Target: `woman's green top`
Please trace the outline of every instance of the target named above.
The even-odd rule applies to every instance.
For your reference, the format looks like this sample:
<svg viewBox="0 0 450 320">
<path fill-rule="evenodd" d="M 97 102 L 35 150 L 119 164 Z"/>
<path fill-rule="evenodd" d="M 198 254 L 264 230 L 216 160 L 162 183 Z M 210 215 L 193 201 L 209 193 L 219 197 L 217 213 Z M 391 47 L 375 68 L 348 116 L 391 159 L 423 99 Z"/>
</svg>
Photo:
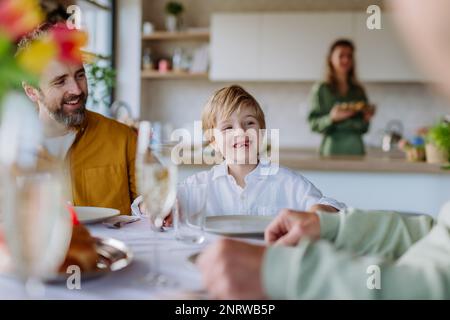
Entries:
<svg viewBox="0 0 450 320">
<path fill-rule="evenodd" d="M 351 84 L 348 93 L 344 96 L 339 95 L 339 93 L 333 91 L 329 84 L 325 83 L 318 83 L 313 87 L 311 99 L 312 109 L 309 115 L 308 120 L 312 130 L 324 135 L 320 148 L 320 154 L 325 156 L 332 155 L 361 155 L 365 154 L 365 150 L 362 135 L 368 131 L 369 123 L 364 120 L 362 114 L 358 113 L 353 117 L 337 123 L 333 123 L 330 116 L 331 109 L 338 103 L 363 101 L 367 103 L 367 97 L 362 87 Z"/>
</svg>

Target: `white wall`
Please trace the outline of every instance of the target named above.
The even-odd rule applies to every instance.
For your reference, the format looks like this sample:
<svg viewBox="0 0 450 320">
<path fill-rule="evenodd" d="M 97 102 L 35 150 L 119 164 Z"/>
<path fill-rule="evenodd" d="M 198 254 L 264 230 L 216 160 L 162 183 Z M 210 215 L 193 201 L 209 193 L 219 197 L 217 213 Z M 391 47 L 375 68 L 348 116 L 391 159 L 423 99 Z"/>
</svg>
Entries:
<svg viewBox="0 0 450 320">
<path fill-rule="evenodd" d="M 450 113 L 450 105 L 433 96 L 428 88 L 421 84 L 377 84 L 366 85 L 369 99 L 379 107 L 373 120 L 369 132 L 365 137 L 366 142 L 372 145 L 378 145 L 381 140 L 381 133 L 390 119 L 399 119 L 404 123 L 407 136 L 413 135 L 416 129 L 421 126 L 433 124 L 442 114 Z M 269 82 L 265 83 L 249 82 L 241 82 L 241 84 L 252 93 L 261 104 L 265 112 L 268 127 L 280 129 L 280 147 L 318 147 L 321 137 L 317 134 L 311 132 L 307 120 L 309 109 L 309 93 L 313 83 L 283 83 Z M 185 123 L 200 119 L 201 110 L 210 95 L 217 89 L 230 84 L 223 82 L 217 83 L 201 80 L 177 80 L 173 81 L 144 81 L 145 90 L 142 97 L 143 105 L 142 116 L 153 121 L 171 121 L 177 128 Z"/>
<path fill-rule="evenodd" d="M 130 105 L 134 117 L 140 116 L 141 96 L 141 76 L 140 72 L 141 68 L 141 35 L 142 5 L 141 0 L 117 0 L 117 12 L 118 16 L 117 23 L 117 33 L 116 51 L 117 57 L 116 61 L 117 74 L 116 99 L 125 102 Z"/>
</svg>

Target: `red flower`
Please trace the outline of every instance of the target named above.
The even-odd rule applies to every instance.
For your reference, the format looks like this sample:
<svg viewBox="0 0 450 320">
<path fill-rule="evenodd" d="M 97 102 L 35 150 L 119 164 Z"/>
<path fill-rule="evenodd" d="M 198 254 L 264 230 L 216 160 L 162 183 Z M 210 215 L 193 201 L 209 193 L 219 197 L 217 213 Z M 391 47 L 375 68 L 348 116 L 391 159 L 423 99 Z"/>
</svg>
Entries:
<svg viewBox="0 0 450 320">
<path fill-rule="evenodd" d="M 0 33 L 6 35 L 9 39 L 16 40 L 32 30 L 42 21 L 44 17 L 37 0 L 0 0 Z"/>
<path fill-rule="evenodd" d="M 59 49 L 59 55 L 58 57 L 60 61 L 72 63 L 78 63 L 82 61 L 82 53 L 81 48 L 87 44 L 87 34 L 83 32 L 76 29 L 70 29 L 64 24 L 61 23 L 54 26 L 51 31 L 51 34 L 54 40 L 57 44 Z"/>
</svg>

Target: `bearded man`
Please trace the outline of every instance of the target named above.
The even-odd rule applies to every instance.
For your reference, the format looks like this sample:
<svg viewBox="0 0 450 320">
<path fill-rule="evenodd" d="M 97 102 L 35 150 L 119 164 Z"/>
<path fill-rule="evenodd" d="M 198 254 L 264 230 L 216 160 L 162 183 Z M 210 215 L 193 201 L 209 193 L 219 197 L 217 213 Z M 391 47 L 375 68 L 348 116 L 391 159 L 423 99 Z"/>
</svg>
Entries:
<svg viewBox="0 0 450 320">
<path fill-rule="evenodd" d="M 45 147 L 50 154 L 64 159 L 70 179 L 72 202 L 75 206 L 90 206 L 114 208 L 120 210 L 121 214 L 130 214 L 131 202 L 136 198 L 135 169 L 136 134 L 127 126 L 86 109 L 86 103 L 88 95 L 88 87 L 85 70 L 82 62 L 62 62 L 56 59 L 49 63 L 42 73 L 36 87 L 26 83 L 22 84 L 26 94 L 34 104 L 45 129 Z M 22 39 L 18 47 L 18 53 L 27 49 L 33 41 L 41 38 L 48 34 L 55 25 L 49 24 L 44 24 Z"/>
</svg>

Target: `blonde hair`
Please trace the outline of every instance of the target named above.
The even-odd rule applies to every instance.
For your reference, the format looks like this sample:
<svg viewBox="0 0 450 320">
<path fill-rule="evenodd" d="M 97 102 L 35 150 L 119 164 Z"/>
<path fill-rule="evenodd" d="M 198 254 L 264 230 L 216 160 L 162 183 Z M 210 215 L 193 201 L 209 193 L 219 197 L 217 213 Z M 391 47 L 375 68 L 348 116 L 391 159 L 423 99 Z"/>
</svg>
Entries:
<svg viewBox="0 0 450 320">
<path fill-rule="evenodd" d="M 230 85 L 232 86 L 225 87 L 215 92 L 206 104 L 202 113 L 202 127 L 208 140 L 212 141 L 213 137 L 211 132 L 216 126 L 218 117 L 227 119 L 236 111 L 239 113 L 243 108 L 250 107 L 255 111 L 255 116 L 261 129 L 265 129 L 266 127 L 264 112 L 262 110 L 259 104 L 254 97 L 240 86 L 236 85 Z"/>
</svg>

